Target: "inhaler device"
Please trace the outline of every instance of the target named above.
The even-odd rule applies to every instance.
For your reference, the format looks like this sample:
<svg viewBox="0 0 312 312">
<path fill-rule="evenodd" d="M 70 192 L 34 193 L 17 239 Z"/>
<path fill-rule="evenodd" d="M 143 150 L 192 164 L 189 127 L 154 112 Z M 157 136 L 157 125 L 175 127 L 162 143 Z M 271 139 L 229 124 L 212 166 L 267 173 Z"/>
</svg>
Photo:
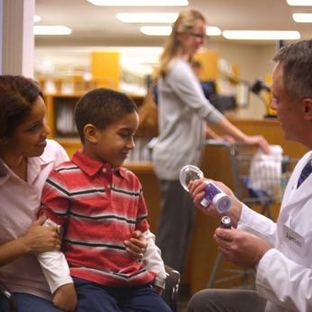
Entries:
<svg viewBox="0 0 312 312">
<path fill-rule="evenodd" d="M 230 217 L 226 216 L 223 216 L 221 219 L 220 223 L 220 227 L 223 228 L 227 229 L 231 229 L 232 225 L 231 226 L 231 221 Z"/>
<path fill-rule="evenodd" d="M 231 201 L 229 196 L 228 196 L 221 190 L 210 180 L 207 179 L 206 182 L 205 195 L 201 202 L 203 206 L 207 207 L 211 204 L 214 206 L 218 213 L 223 213 L 229 210 L 231 205 Z M 179 179 L 181 184 L 186 191 L 188 191 L 188 185 L 190 181 L 202 178 L 204 177 L 203 173 L 198 167 L 191 165 L 185 165 L 180 171 Z"/>
</svg>

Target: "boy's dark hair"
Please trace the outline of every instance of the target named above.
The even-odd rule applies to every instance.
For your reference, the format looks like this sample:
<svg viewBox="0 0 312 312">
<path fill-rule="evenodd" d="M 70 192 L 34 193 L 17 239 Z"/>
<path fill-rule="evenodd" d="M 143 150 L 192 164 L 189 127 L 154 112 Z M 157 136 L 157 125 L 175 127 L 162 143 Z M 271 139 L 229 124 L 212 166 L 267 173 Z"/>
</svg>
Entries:
<svg viewBox="0 0 312 312">
<path fill-rule="evenodd" d="M 99 129 L 103 129 L 109 125 L 121 119 L 126 115 L 134 112 L 138 112 L 138 109 L 135 103 L 130 97 L 123 93 L 114 90 L 103 88 L 100 88 L 87 92 L 84 96 L 80 98 L 76 104 L 74 112 L 75 123 L 81 142 L 84 143 L 84 126 L 90 123 Z"/>
<path fill-rule="evenodd" d="M 25 121 L 31 113 L 33 104 L 35 103 L 39 96 L 43 97 L 39 84 L 32 79 L 17 75 L 0 75 L 0 138 L 10 138 L 14 133 L 16 127 Z"/>
</svg>

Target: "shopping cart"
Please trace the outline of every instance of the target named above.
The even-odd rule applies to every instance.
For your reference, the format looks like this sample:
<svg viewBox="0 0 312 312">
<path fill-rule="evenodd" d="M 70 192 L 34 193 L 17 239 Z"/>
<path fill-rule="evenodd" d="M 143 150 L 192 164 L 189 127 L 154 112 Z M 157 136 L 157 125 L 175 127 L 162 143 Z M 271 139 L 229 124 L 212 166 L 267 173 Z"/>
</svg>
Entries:
<svg viewBox="0 0 312 312">
<path fill-rule="evenodd" d="M 269 164 L 265 164 L 265 160 L 261 159 L 258 161 L 255 156 L 257 152 L 257 147 L 253 147 L 241 144 L 231 144 L 227 142 L 212 140 L 206 141 L 207 149 L 207 153 L 218 153 L 219 157 L 223 157 L 223 161 L 228 161 L 229 166 L 225 169 L 228 170 L 226 177 L 227 181 L 222 181 L 232 189 L 237 198 L 250 207 L 272 219 L 274 219 L 273 207 L 279 207 L 286 186 L 291 173 L 297 161 L 298 160 L 284 155 L 280 158 L 270 159 Z M 209 288 L 216 287 L 217 284 L 226 283 L 239 277 L 241 281 L 240 285 L 244 288 L 254 288 L 254 274 L 253 270 L 240 270 L 236 269 L 230 270 L 226 270 L 228 274 L 224 277 L 217 279 L 217 275 L 222 259 L 221 253 L 218 253 L 214 263 L 207 287 Z M 209 178 L 209 166 L 204 171 L 207 178 Z M 258 166 L 258 171 L 252 171 L 252 166 Z"/>
<path fill-rule="evenodd" d="M 224 182 L 229 185 L 237 197 L 244 203 L 253 208 L 260 209 L 260 212 L 270 218 L 273 218 L 272 207 L 280 204 L 283 194 L 291 173 L 298 160 L 289 156 L 282 155 L 281 158 L 260 159 L 254 158 L 258 148 L 254 146 L 249 146 L 242 144 L 231 144 L 227 142 L 215 140 L 207 140 L 206 144 L 207 148 L 212 148 L 222 150 L 226 155 L 226 159 L 229 164 L 227 176 L 230 179 Z M 257 166 L 257 171 L 252 170 L 252 165 Z M 209 178 L 209 169 L 205 169 L 208 173 L 207 178 Z"/>
<path fill-rule="evenodd" d="M 237 197 L 243 202 L 252 208 L 256 209 L 260 209 L 260 212 L 270 218 L 273 219 L 272 207 L 277 206 L 279 207 L 286 185 L 290 176 L 291 171 L 297 160 L 292 159 L 288 156 L 284 156 L 280 155 L 276 156 L 266 155 L 259 156 L 257 150 L 253 147 L 239 144 L 241 145 L 237 145 L 229 146 L 230 159 L 234 184 L 234 191 Z"/>
</svg>

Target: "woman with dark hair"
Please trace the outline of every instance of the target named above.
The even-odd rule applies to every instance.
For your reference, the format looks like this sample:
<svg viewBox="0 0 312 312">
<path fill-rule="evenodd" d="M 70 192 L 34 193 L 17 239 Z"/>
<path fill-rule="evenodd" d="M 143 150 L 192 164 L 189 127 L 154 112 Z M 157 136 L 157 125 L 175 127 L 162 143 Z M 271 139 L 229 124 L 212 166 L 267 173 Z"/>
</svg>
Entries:
<svg viewBox="0 0 312 312">
<path fill-rule="evenodd" d="M 49 174 L 56 165 L 69 159 L 66 152 L 57 142 L 47 139 L 49 132 L 45 117 L 46 109 L 42 94 L 39 85 L 33 80 L 20 76 L 2 75 L 0 79 L 0 196 L 1 200 L 0 211 L 1 218 L 0 231 L 0 280 L 5 283 L 13 293 L 17 303 L 19 312 L 27 312 L 42 311 L 47 312 L 74 311 L 73 307 L 59 306 L 59 300 L 56 295 L 57 291 L 53 294 L 53 304 L 51 293 L 40 266 L 35 255 L 47 251 L 60 249 L 61 241 L 56 228 L 51 226 L 41 226 L 45 221 L 46 217 L 36 218 L 40 204 L 42 188 Z M 124 244 L 132 257 L 137 258 L 141 256 L 137 251 L 144 247 L 147 241 L 134 237 Z M 0 297 L 0 312 L 8 311 L 6 301 Z M 73 280 L 67 279 L 64 286 L 69 285 Z M 139 244 L 140 248 L 136 248 Z"/>
<path fill-rule="evenodd" d="M 55 141 L 47 140 L 49 130 L 45 118 L 45 105 L 39 85 L 34 81 L 21 76 L 7 76 L 0 76 L 0 193 L 1 201 L 0 212 L 1 216 L 0 237 L 0 278 L 12 291 L 17 302 L 19 311 L 61 311 L 52 305 L 50 292 L 35 255 L 40 252 L 49 250 L 60 249 L 61 240 L 54 227 L 41 227 L 46 218 L 37 219 L 37 212 L 39 207 L 42 187 L 48 175 L 55 165 L 67 159 L 67 155 L 64 149 Z M 0 301 L 0 310 L 5 311 L 5 302 Z"/>
</svg>

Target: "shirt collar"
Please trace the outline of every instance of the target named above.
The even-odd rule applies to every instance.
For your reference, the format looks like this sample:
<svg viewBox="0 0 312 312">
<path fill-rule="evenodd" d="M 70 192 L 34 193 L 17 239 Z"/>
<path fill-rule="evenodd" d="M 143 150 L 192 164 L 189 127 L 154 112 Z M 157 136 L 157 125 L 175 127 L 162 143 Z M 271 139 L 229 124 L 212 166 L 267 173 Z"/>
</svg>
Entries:
<svg viewBox="0 0 312 312">
<path fill-rule="evenodd" d="M 42 169 L 41 168 L 55 160 L 55 155 L 52 153 L 45 152 L 40 156 L 32 157 L 28 157 L 27 160 L 27 171 L 28 179 L 27 183 L 32 183 L 33 179 L 35 179 L 38 175 Z M 4 183 L 9 177 L 13 174 L 11 170 L 3 160 L 4 159 L 0 158 L 0 184 Z"/>
<path fill-rule="evenodd" d="M 78 166 L 83 171 L 90 176 L 94 176 L 95 175 L 99 172 L 101 171 L 109 174 L 111 172 L 123 178 L 127 179 L 127 177 L 122 167 L 114 167 L 109 164 L 110 163 L 98 161 L 91 158 L 80 151 L 76 151 L 73 156 L 72 158 L 72 162 Z"/>
<path fill-rule="evenodd" d="M 6 164 L 0 156 L 0 178 L 5 177 L 9 171 L 9 169 Z"/>
</svg>

